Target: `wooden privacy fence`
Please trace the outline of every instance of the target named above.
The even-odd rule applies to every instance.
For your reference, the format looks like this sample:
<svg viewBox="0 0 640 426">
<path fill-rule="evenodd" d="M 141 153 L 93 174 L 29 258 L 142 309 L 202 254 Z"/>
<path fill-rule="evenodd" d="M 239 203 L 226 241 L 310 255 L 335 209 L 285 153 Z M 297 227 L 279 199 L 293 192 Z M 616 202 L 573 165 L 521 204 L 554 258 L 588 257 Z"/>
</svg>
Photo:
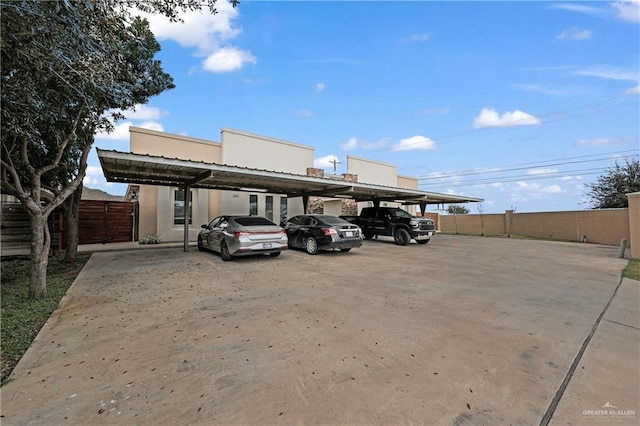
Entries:
<svg viewBox="0 0 640 426">
<path fill-rule="evenodd" d="M 0 227 L 1 239 L 1 252 L 3 256 L 8 255 L 25 255 L 30 253 L 30 222 L 29 217 L 20 203 L 2 203 L 1 212 L 1 223 Z M 48 217 L 48 224 L 51 240 L 51 247 L 55 249 L 59 245 L 60 233 L 61 215 L 56 210 Z"/>
<path fill-rule="evenodd" d="M 95 244 L 137 241 L 138 237 L 137 232 L 138 203 L 115 201 L 82 200 L 80 204 L 79 217 L 79 244 Z M 1 256 L 26 255 L 30 254 L 30 229 L 29 218 L 20 203 L 3 203 L 1 221 Z M 60 212 L 56 210 L 50 216 L 48 221 L 51 238 L 51 251 L 65 247 L 64 221 Z"/>
<path fill-rule="evenodd" d="M 136 203 L 115 201 L 82 200 L 80 204 L 79 219 L 79 244 L 93 244 L 123 242 L 129 242 L 134 240 L 134 229 L 135 211 Z"/>
</svg>

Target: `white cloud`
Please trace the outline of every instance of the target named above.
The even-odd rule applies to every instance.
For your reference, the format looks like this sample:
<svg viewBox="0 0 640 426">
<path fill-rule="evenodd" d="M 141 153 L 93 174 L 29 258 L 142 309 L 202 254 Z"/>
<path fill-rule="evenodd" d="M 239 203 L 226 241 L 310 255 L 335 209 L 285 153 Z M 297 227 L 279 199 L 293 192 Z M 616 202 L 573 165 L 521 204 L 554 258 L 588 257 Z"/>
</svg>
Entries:
<svg viewBox="0 0 640 426">
<path fill-rule="evenodd" d="M 559 185 L 555 184 L 553 185 L 551 185 L 541 188 L 541 192 L 547 194 L 555 194 L 563 192 L 561 187 Z"/>
<path fill-rule="evenodd" d="M 503 183 L 497 182 L 495 183 L 490 184 L 491 187 L 498 189 L 504 189 L 505 185 Z"/>
<path fill-rule="evenodd" d="M 543 186 L 537 183 L 531 183 L 523 181 L 517 181 L 515 190 L 518 192 L 526 193 L 526 195 L 534 198 L 538 198 L 544 195 L 552 194 L 556 194 L 564 192 L 560 186 L 556 184 L 549 185 L 547 186 Z M 512 194 L 512 199 L 518 199 L 518 196 L 516 194 Z"/>
<path fill-rule="evenodd" d="M 203 70 L 210 71 L 216 73 L 221 73 L 234 71 L 241 68 L 248 63 L 256 64 L 256 58 L 252 56 L 249 52 L 230 47 L 226 47 L 220 49 L 208 56 L 206 60 L 203 63 Z"/>
<path fill-rule="evenodd" d="M 159 108 L 155 107 L 151 107 L 143 104 L 140 104 L 135 106 L 132 110 L 128 110 L 123 112 L 127 119 L 150 120 L 156 120 L 164 115 L 163 111 Z"/>
<path fill-rule="evenodd" d="M 350 151 L 355 150 L 358 146 L 358 141 L 355 137 L 351 137 L 347 142 L 339 144 L 340 148 L 345 151 Z"/>
<path fill-rule="evenodd" d="M 156 120 L 167 114 L 165 111 L 157 107 L 151 107 L 147 105 L 143 104 L 139 104 L 130 109 L 126 110 L 115 109 L 107 111 L 104 116 L 111 119 L 112 114 L 119 114 L 124 116 L 128 120 Z"/>
<path fill-rule="evenodd" d="M 554 4 L 548 7 L 550 9 L 558 9 L 571 11 L 591 15 L 601 15 L 605 12 L 603 9 L 590 6 L 580 5 L 576 4 L 562 3 Z"/>
<path fill-rule="evenodd" d="M 501 117 L 496 110 L 488 108 L 483 108 L 479 115 L 474 120 L 474 128 L 501 126 L 507 127 L 508 126 L 535 125 L 542 123 L 538 118 L 525 112 L 519 110 L 515 110 L 512 112 L 505 112 Z"/>
<path fill-rule="evenodd" d="M 588 95 L 592 93 L 592 89 L 578 86 L 551 86 L 536 84 L 526 84 L 516 83 L 511 85 L 518 89 L 519 89 L 531 92 L 540 93 L 551 96 L 560 97 L 571 97 Z"/>
<path fill-rule="evenodd" d="M 560 178 L 563 181 L 582 180 L 582 177 L 578 175 L 575 175 L 571 176 L 564 176 Z"/>
<path fill-rule="evenodd" d="M 624 145 L 633 143 L 638 141 L 637 137 L 616 138 L 610 137 L 601 137 L 603 138 L 580 139 L 576 142 L 576 146 L 587 147 L 604 147 Z"/>
<path fill-rule="evenodd" d="M 640 85 L 636 85 L 638 86 L 635 86 L 626 90 L 625 89 L 624 95 L 640 95 Z"/>
<path fill-rule="evenodd" d="M 325 84 L 323 83 L 317 83 L 315 86 L 315 91 L 318 93 L 323 92 L 325 88 Z"/>
<path fill-rule="evenodd" d="M 87 166 L 86 171 L 85 177 L 83 179 L 83 185 L 88 186 L 94 186 L 106 182 L 103 173 L 102 168 L 98 166 Z"/>
<path fill-rule="evenodd" d="M 617 9 L 619 19 L 630 22 L 640 22 L 640 0 L 632 0 L 630 1 L 618 1 L 611 3 L 611 6 Z"/>
<path fill-rule="evenodd" d="M 149 21 L 150 28 L 158 40 L 173 40 L 185 47 L 197 47 L 199 55 L 205 56 L 217 48 L 222 42 L 232 39 L 241 33 L 241 29 L 233 28 L 232 21 L 237 18 L 239 14 L 238 9 L 233 8 L 227 1 L 216 2 L 217 14 L 211 14 L 208 10 L 183 12 L 179 15 L 183 22 L 172 22 L 162 14 L 153 14 L 139 13 Z"/>
<path fill-rule="evenodd" d="M 572 3 L 562 3 L 554 4 L 548 7 L 550 9 L 558 9 L 576 12 L 594 16 L 604 17 L 610 14 L 611 8 L 613 8 L 617 18 L 624 21 L 633 22 L 640 22 L 640 0 L 621 0 L 607 3 L 611 7 L 609 8 L 589 6 Z"/>
<path fill-rule="evenodd" d="M 429 34 L 425 33 L 420 33 L 418 34 L 413 34 L 407 37 L 401 38 L 401 42 L 405 43 L 420 42 L 427 42 L 430 38 Z"/>
<path fill-rule="evenodd" d="M 533 169 L 526 172 L 527 175 L 542 175 L 556 173 L 558 172 L 558 169 L 554 168 L 539 168 L 537 169 Z"/>
<path fill-rule="evenodd" d="M 384 146 L 389 142 L 389 138 L 384 138 L 378 141 L 374 142 L 369 142 L 355 138 L 356 137 L 350 137 L 347 142 L 341 143 L 339 145 L 342 150 L 347 151 L 352 151 L 357 149 L 361 149 L 368 150 L 380 148 Z"/>
<path fill-rule="evenodd" d="M 208 10 L 183 12 L 179 15 L 183 22 L 172 22 L 162 14 L 154 14 L 138 13 L 149 21 L 151 30 L 158 40 L 172 40 L 184 47 L 195 49 L 195 56 L 207 58 L 201 66 L 204 70 L 216 73 L 233 71 L 248 63 L 255 63 L 256 59 L 249 52 L 228 45 L 229 41 L 237 36 L 243 31 L 239 28 L 234 27 L 233 22 L 239 15 L 238 9 L 232 7 L 228 1 L 220 1 L 216 3 L 217 13 L 212 15 Z"/>
<path fill-rule="evenodd" d="M 102 132 L 96 134 L 95 137 L 96 139 L 105 140 L 110 140 L 128 142 L 129 140 L 129 127 L 135 124 L 129 121 L 125 121 L 114 126 L 114 131 L 110 133 L 106 133 Z M 147 121 L 136 125 L 136 126 L 152 130 L 162 131 L 164 130 L 162 124 L 154 121 Z"/>
<path fill-rule="evenodd" d="M 331 154 L 327 156 L 314 159 L 314 167 L 319 168 L 333 168 L 334 166 L 333 162 L 336 161 L 339 165 L 340 163 L 339 158 L 336 156 Z"/>
<path fill-rule="evenodd" d="M 571 75 L 594 77 L 608 79 L 628 81 L 638 81 L 639 78 L 637 70 L 628 70 L 608 65 L 598 65 L 573 71 Z"/>
<path fill-rule="evenodd" d="M 97 166 L 87 166 L 86 171 L 86 176 L 103 176 L 103 172 L 101 167 Z"/>
<path fill-rule="evenodd" d="M 403 139 L 397 144 L 393 148 L 394 151 L 417 150 L 431 150 L 436 149 L 436 144 L 434 141 L 427 137 L 419 135 L 416 135 L 411 137 Z"/>
<path fill-rule="evenodd" d="M 591 30 L 582 30 L 575 27 L 569 29 L 563 30 L 555 39 L 562 40 L 574 40 L 578 41 L 590 39 L 591 37 Z"/>
</svg>

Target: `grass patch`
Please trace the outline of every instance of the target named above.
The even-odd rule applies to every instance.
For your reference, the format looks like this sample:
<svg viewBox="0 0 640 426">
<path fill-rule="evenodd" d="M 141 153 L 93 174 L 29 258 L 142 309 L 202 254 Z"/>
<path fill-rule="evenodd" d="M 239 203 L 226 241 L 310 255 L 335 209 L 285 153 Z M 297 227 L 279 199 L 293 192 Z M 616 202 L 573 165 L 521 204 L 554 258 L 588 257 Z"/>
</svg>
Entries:
<svg viewBox="0 0 640 426">
<path fill-rule="evenodd" d="M 30 265 L 29 260 L 11 260 L 2 262 L 2 280 L 0 306 L 0 333 L 2 337 L 0 341 L 1 363 L 1 383 L 4 383 L 22 356 L 29 347 L 44 324 L 57 307 L 60 301 L 89 258 L 90 254 L 81 254 L 69 262 L 64 262 L 62 258 L 54 257 L 50 258 L 47 270 L 47 293 L 45 297 L 35 300 L 29 300 L 29 273 Z"/>
<path fill-rule="evenodd" d="M 628 262 L 622 273 L 622 276 L 628 278 L 640 281 L 640 259 L 633 259 Z"/>
</svg>

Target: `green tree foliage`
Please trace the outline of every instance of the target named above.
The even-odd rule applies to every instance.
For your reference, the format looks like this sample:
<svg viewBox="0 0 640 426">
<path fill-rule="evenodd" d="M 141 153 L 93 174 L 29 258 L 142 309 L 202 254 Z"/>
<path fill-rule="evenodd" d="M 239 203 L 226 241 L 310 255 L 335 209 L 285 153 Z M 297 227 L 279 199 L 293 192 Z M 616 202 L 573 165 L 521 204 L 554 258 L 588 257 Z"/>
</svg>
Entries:
<svg viewBox="0 0 640 426">
<path fill-rule="evenodd" d="M 113 121 L 123 117 L 119 112 L 147 102 L 149 98 L 173 87 L 172 79 L 153 56 L 161 49 L 145 20 L 131 15 L 130 11 L 135 9 L 162 14 L 176 21 L 181 11 L 207 9 L 214 14 L 216 0 L 199 1 L 189 0 L 107 0 L 61 1 L 1 0 L 1 117 L 2 121 L 1 178 L 2 191 L 18 198 L 29 215 L 31 226 L 31 244 L 30 297 L 40 297 L 46 293 L 46 271 L 50 242 L 49 230 L 46 225 L 49 214 L 80 187 L 86 171 L 86 162 L 96 131 L 113 130 Z"/>
<path fill-rule="evenodd" d="M 470 211 L 466 206 L 454 204 L 452 204 L 448 206 L 447 211 L 448 214 L 468 214 Z"/>
<path fill-rule="evenodd" d="M 620 164 L 616 161 L 615 166 L 610 168 L 602 175 L 598 177 L 595 183 L 587 185 L 589 189 L 588 196 L 591 200 L 591 205 L 593 209 L 616 208 L 624 208 L 628 207 L 628 201 L 626 194 L 640 191 L 640 161 L 632 159 L 626 159 L 624 164 Z"/>
</svg>

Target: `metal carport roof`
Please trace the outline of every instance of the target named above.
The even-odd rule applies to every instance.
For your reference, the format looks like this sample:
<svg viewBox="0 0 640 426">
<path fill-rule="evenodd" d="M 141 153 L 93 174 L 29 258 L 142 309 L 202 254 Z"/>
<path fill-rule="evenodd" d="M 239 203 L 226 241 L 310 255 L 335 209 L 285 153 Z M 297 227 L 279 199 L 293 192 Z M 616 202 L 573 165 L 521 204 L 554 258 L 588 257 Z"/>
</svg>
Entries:
<svg viewBox="0 0 640 426">
<path fill-rule="evenodd" d="M 209 163 L 150 155 L 97 149 L 99 159 L 107 181 L 123 183 L 197 188 L 285 194 L 289 197 L 308 196 L 318 196 L 355 199 L 357 201 L 397 201 L 406 204 L 433 204 L 475 202 L 482 202 L 481 198 L 458 196 L 410 189 L 316 177 L 213 163 Z"/>
<path fill-rule="evenodd" d="M 391 201 L 407 204 L 420 204 L 423 212 L 426 204 L 460 203 L 465 202 L 482 202 L 481 198 L 459 196 L 394 187 L 294 174 L 221 164 L 211 163 L 118 151 L 97 149 L 98 156 L 107 182 L 178 187 L 183 189 L 196 188 L 284 194 L 288 197 L 302 197 L 315 196 L 353 199 L 357 201 Z M 184 248 L 188 251 L 188 221 L 185 221 L 185 235 Z"/>
</svg>

